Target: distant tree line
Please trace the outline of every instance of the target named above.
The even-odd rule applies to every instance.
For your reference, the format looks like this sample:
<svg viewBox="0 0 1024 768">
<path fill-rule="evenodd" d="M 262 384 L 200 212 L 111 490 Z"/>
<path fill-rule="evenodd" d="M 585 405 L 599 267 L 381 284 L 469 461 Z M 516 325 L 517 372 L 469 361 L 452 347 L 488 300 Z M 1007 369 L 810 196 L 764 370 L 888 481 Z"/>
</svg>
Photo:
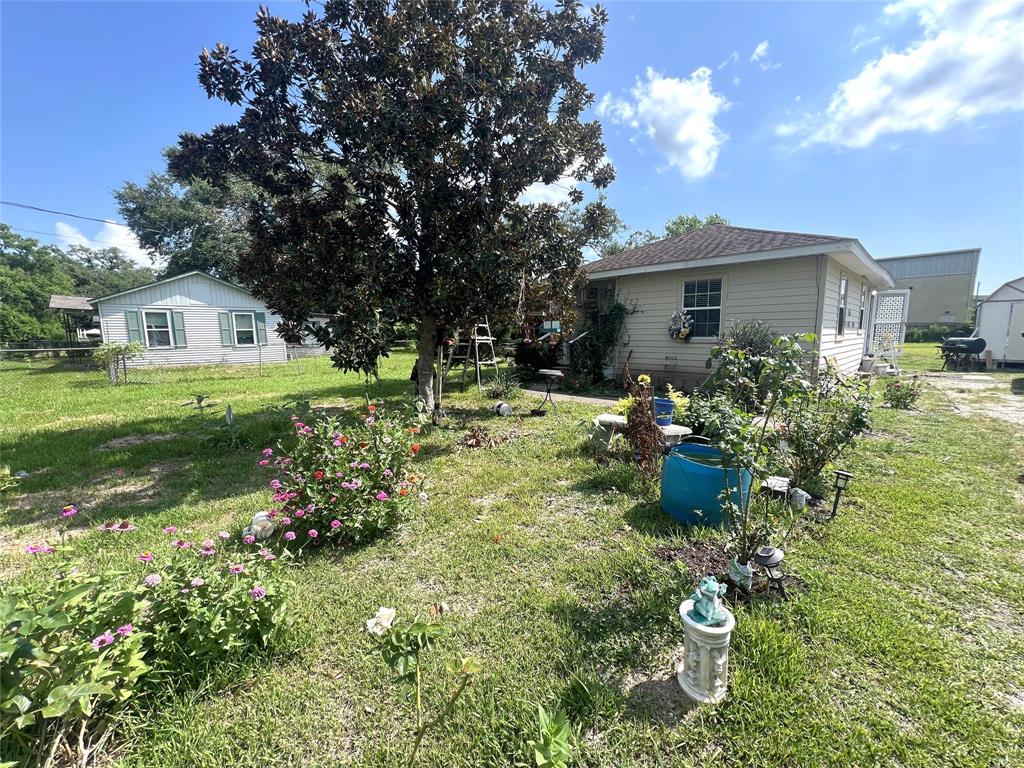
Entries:
<svg viewBox="0 0 1024 768">
<path fill-rule="evenodd" d="M 0 224 L 0 343 L 7 345 L 36 340 L 62 341 L 65 335 L 58 313 L 49 309 L 50 296 L 54 294 L 83 296 L 91 299 L 136 287 L 153 281 L 156 276 L 152 269 L 138 265 L 117 248 L 93 249 L 77 245 L 63 249 L 15 234 L 7 224 Z"/>
</svg>

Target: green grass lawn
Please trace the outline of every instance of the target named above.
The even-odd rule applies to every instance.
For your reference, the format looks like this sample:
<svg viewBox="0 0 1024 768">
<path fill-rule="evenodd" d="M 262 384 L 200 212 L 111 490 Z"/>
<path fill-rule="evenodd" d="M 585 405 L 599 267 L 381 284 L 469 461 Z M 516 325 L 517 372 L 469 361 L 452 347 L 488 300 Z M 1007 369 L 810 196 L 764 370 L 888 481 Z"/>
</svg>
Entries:
<svg viewBox="0 0 1024 768">
<path fill-rule="evenodd" d="M 494 417 L 488 401 L 474 393 L 450 397 L 451 424 L 426 436 L 418 464 L 429 496 L 397 534 L 357 550 L 316 552 L 297 569 L 296 624 L 281 653 L 123 719 L 110 763 L 120 766 L 401 766 L 411 738 L 410 706 L 394 686 L 362 623 L 383 604 L 412 617 L 444 601 L 449 637 L 427 658 L 427 705 L 435 705 L 455 681 L 458 659 L 471 653 L 482 660 L 487 674 L 466 693 L 451 720 L 426 738 L 422 766 L 530 766 L 535 703 L 563 706 L 582 733 L 576 766 L 1010 766 L 1024 764 L 1024 490 L 1024 440 L 1017 426 L 993 419 L 959 415 L 931 388 L 915 413 L 877 409 L 875 429 L 843 462 L 856 476 L 834 523 L 812 527 L 788 548 L 785 564 L 795 577 L 789 601 L 761 598 L 739 607 L 732 653 L 731 699 L 719 707 L 688 709 L 672 675 L 683 633 L 675 609 L 699 575 L 671 556 L 716 536 L 677 528 L 658 509 L 656 489 L 622 465 L 599 466 L 581 450 L 582 421 L 597 412 L 593 406 L 567 402 L 543 419 Z M 16 366 L 0 369 L 0 462 L 34 474 L 1 517 L 0 578 L 33 580 L 41 575 L 19 545 L 52 533 L 59 504 L 87 499 L 75 548 L 97 566 L 167 545 L 160 527 L 173 522 L 193 538 L 240 527 L 269 502 L 265 474 L 255 467 L 257 449 L 228 449 L 203 442 L 184 402 L 200 392 L 233 409 L 254 436 L 271 438 L 286 417 L 260 415 L 295 398 L 333 405 L 358 402 L 365 390 L 361 377 L 330 372 L 322 361 L 253 378 L 110 388 L 99 374 L 51 373 Z M 407 397 L 412 357 L 403 352 L 385 364 L 383 396 Z M 517 437 L 492 449 L 465 449 L 460 441 L 471 423 Z M 106 440 L 138 434 L 176 435 L 173 439 L 99 451 Z M 103 520 L 126 517 L 139 526 L 130 536 L 103 536 L 93 530 Z M 528 413 L 531 394 L 513 401 L 519 413 Z"/>
</svg>

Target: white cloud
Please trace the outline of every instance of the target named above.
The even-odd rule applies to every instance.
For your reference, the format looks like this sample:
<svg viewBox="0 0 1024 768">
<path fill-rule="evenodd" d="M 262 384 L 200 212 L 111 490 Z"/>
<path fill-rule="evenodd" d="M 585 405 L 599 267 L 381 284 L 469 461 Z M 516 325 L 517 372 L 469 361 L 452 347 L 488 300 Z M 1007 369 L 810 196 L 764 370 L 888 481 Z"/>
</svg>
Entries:
<svg viewBox="0 0 1024 768">
<path fill-rule="evenodd" d="M 76 227 L 62 222 L 57 222 L 55 226 L 57 234 L 65 246 L 80 245 L 100 250 L 112 247 L 116 247 L 123 251 L 127 257 L 141 265 L 152 266 L 152 261 L 149 254 L 139 243 L 134 234 L 129 228 L 109 223 L 105 223 L 93 237 L 89 237 Z"/>
<path fill-rule="evenodd" d="M 880 36 L 872 36 L 872 37 L 856 42 L 853 45 L 852 51 L 855 53 L 861 49 L 879 42 L 881 40 Z"/>
<path fill-rule="evenodd" d="M 737 51 L 732 51 L 726 59 L 721 62 L 717 67 L 718 71 L 724 68 L 731 63 L 735 63 L 739 61 L 739 55 Z"/>
<path fill-rule="evenodd" d="M 749 60 L 756 63 L 763 70 L 767 70 L 779 68 L 782 64 L 771 61 L 768 56 L 769 50 L 769 40 L 764 40 L 756 46 Z"/>
<path fill-rule="evenodd" d="M 627 100 L 606 93 L 597 107 L 598 114 L 616 123 L 625 124 L 647 136 L 665 156 L 670 166 L 676 168 L 688 181 L 705 177 L 714 169 L 721 147 L 728 137 L 715 123 L 716 116 L 729 107 L 728 99 L 713 90 L 710 69 L 702 66 L 685 79 L 664 76 L 651 68 L 647 68 L 644 80 L 638 78 Z"/>
<path fill-rule="evenodd" d="M 572 175 L 580 163 L 576 162 L 569 169 L 554 182 L 547 184 L 536 182 L 527 187 L 519 197 L 519 202 L 527 204 L 540 204 L 544 203 L 559 205 L 569 201 L 569 197 L 573 189 L 580 186 L 580 182 Z M 604 155 L 599 164 L 608 164 L 612 162 L 609 156 Z"/>
<path fill-rule="evenodd" d="M 864 67 L 858 75 L 838 86 L 825 112 L 810 113 L 775 128 L 778 136 L 801 136 L 800 146 L 823 143 L 847 147 L 865 147 L 887 134 L 911 131 L 937 132 L 957 123 L 968 123 L 980 116 L 1024 109 L 1024 45 L 1024 0 L 990 0 L 978 3 L 913 0 L 902 0 L 884 7 L 884 18 L 893 22 L 914 14 L 923 34 L 901 51 L 884 51 Z"/>
</svg>

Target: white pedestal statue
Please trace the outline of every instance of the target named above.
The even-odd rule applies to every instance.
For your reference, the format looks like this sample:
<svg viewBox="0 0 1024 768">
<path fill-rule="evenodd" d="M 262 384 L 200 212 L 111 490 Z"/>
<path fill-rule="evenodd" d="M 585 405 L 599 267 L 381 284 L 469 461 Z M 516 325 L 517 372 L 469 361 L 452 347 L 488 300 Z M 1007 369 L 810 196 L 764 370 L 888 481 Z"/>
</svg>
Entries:
<svg viewBox="0 0 1024 768">
<path fill-rule="evenodd" d="M 697 703 L 717 703 L 723 700 L 727 694 L 729 645 L 732 631 L 735 625 L 734 615 L 727 608 L 721 607 L 726 616 L 725 621 L 719 626 L 708 626 L 697 621 L 692 613 L 695 603 L 693 599 L 687 599 L 678 607 L 684 628 L 684 658 L 677 668 L 677 681 L 687 696 Z"/>
</svg>

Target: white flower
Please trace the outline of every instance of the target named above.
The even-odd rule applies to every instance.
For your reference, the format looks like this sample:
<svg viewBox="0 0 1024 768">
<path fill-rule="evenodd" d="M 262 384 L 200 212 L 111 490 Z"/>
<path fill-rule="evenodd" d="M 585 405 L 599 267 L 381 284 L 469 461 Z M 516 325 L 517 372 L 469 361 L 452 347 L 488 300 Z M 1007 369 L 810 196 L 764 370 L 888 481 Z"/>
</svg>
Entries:
<svg viewBox="0 0 1024 768">
<path fill-rule="evenodd" d="M 419 495 L 419 500 L 422 502 L 426 502 L 428 499 L 428 494 L 425 492 L 420 492 Z"/>
<path fill-rule="evenodd" d="M 394 608 L 380 607 L 374 617 L 366 621 L 366 631 L 372 635 L 379 637 L 384 635 L 392 626 L 395 620 L 397 613 Z"/>
</svg>

